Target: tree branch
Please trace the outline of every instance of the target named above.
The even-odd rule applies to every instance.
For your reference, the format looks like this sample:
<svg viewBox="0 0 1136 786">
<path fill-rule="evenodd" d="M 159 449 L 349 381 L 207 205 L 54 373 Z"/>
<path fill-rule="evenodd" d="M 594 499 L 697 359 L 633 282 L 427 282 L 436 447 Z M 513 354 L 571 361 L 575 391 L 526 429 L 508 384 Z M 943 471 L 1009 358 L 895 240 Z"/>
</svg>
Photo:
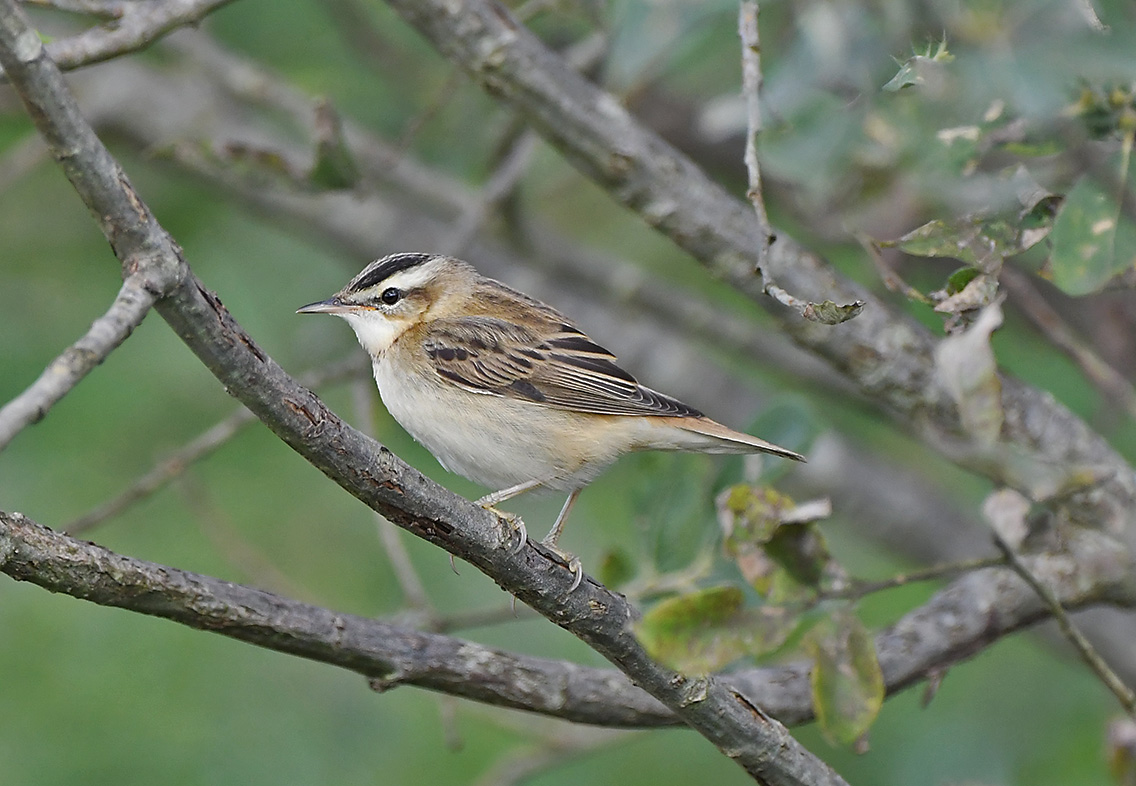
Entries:
<svg viewBox="0 0 1136 786">
<path fill-rule="evenodd" d="M 416 631 L 369 618 L 343 614 L 226 581 L 120 555 L 102 547 L 55 532 L 16 513 L 0 513 L 0 572 L 73 597 L 163 618 L 274 650 L 354 671 L 372 680 L 378 690 L 411 685 L 497 706 L 526 710 L 580 723 L 622 728 L 643 728 L 678 724 L 679 718 L 617 671 L 504 652 L 439 634 Z M 1010 569 L 990 568 L 963 576 L 878 636 L 875 642 L 888 693 L 893 694 L 977 653 L 995 640 L 1046 617 L 1052 610 Z M 1062 553 L 1021 557 L 1031 573 L 1047 582 L 1062 606 L 1073 609 L 1103 602 L 1136 607 L 1136 575 L 1127 552 L 1110 538 L 1082 530 L 1065 542 Z M 785 666 L 746 670 L 723 678 L 728 685 L 790 726 L 814 719 L 807 661 Z"/>
<path fill-rule="evenodd" d="M 113 22 L 88 29 L 78 34 L 53 41 L 47 45 L 48 54 L 62 70 L 71 70 L 108 60 L 146 48 L 152 43 L 179 28 L 197 23 L 207 15 L 234 0 L 139 0 L 135 2 L 115 3 L 104 8 L 82 9 L 113 17 Z M 7 74 L 0 72 L 0 78 L 7 79 Z M 82 10 L 78 7 L 70 10 Z"/>
<path fill-rule="evenodd" d="M 661 704 L 636 687 L 619 671 L 575 666 L 561 661 L 514 655 L 443 635 L 415 631 L 373 619 L 335 612 L 234 583 L 120 555 L 99 546 L 52 531 L 17 513 L 0 512 L 0 570 L 13 578 L 102 605 L 144 613 L 274 650 L 351 670 L 373 680 L 383 689 L 412 685 L 499 706 L 530 710 L 584 723 L 622 727 L 644 725 L 643 718 L 665 719 L 672 724 L 678 720 Z"/>
<path fill-rule="evenodd" d="M 125 340 L 143 320 L 156 300 L 155 295 L 146 289 L 145 276 L 132 275 L 127 277 L 109 310 L 93 323 L 87 333 L 51 362 L 31 386 L 0 408 L 0 451 L 27 426 L 39 422 L 57 402 Z"/>
</svg>

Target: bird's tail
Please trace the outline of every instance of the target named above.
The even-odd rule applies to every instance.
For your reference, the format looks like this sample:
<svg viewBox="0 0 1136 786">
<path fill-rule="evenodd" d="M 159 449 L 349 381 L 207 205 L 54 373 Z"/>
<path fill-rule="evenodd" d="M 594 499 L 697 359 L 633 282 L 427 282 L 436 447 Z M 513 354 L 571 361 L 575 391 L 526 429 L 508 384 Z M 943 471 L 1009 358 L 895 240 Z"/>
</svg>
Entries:
<svg viewBox="0 0 1136 786">
<path fill-rule="evenodd" d="M 804 462 L 806 458 L 798 453 L 745 433 L 736 431 L 706 417 L 684 418 L 677 425 L 692 436 L 692 443 L 688 449 L 709 453 L 737 454 L 766 453 Z"/>
</svg>

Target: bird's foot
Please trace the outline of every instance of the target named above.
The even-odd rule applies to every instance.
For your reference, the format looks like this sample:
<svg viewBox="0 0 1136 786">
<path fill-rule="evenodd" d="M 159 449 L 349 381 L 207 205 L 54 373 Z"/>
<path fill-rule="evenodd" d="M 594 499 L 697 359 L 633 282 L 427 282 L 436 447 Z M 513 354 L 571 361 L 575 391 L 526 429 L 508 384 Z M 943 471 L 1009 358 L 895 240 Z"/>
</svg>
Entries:
<svg viewBox="0 0 1136 786">
<path fill-rule="evenodd" d="M 546 548 L 558 557 L 563 560 L 567 567 L 571 572 L 573 576 L 573 582 L 568 591 L 569 594 L 575 590 L 582 582 L 583 574 L 582 564 L 579 558 L 575 555 L 563 550 L 556 543 L 554 539 L 546 538 L 540 542 Z"/>
<path fill-rule="evenodd" d="M 517 533 L 518 537 L 516 546 L 510 548 L 510 554 L 517 554 L 523 549 L 527 541 L 527 529 L 521 517 L 516 514 L 498 509 L 494 505 L 493 495 L 488 495 L 476 501 L 482 508 L 492 513 L 505 523 L 509 531 L 505 540 L 506 544 L 512 542 L 512 533 Z"/>
</svg>

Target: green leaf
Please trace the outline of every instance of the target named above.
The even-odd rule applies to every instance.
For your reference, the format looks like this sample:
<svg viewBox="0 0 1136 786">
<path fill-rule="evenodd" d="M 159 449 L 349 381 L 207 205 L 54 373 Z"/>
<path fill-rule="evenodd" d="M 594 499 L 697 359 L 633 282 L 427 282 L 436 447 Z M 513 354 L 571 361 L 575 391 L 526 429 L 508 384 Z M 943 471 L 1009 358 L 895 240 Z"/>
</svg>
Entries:
<svg viewBox="0 0 1136 786">
<path fill-rule="evenodd" d="M 1117 203 L 1089 176 L 1081 179 L 1068 194 L 1058 213 L 1051 233 L 1052 251 L 1049 262 L 1049 272 L 1055 285 L 1068 294 L 1078 296 L 1100 291 L 1111 278 L 1136 264 L 1136 225 L 1122 214 Z"/>
<path fill-rule="evenodd" d="M 973 267 L 964 267 L 955 271 L 948 279 L 946 288 L 946 292 L 951 295 L 959 293 L 975 278 L 981 274 L 980 271 Z"/>
<path fill-rule="evenodd" d="M 822 733 L 832 744 L 853 745 L 865 735 L 879 713 L 884 697 L 884 681 L 872 638 L 860 620 L 849 607 L 834 614 L 829 621 L 814 628 L 805 639 L 805 645 L 814 662 L 810 677 L 814 707 Z"/>
<path fill-rule="evenodd" d="M 1024 250 L 1021 231 L 1016 220 L 970 217 L 954 222 L 933 220 L 902 236 L 897 245 L 907 253 L 917 256 L 954 258 L 988 273 L 1006 257 L 1019 253 Z"/>
<path fill-rule="evenodd" d="M 668 599 L 651 609 L 632 629 L 652 658 L 677 671 L 701 674 L 713 672 L 743 657 L 753 657 L 773 651 L 783 644 L 797 625 L 797 619 L 784 608 L 767 606 L 746 610 L 742 589 L 730 586 L 719 586 Z"/>
</svg>

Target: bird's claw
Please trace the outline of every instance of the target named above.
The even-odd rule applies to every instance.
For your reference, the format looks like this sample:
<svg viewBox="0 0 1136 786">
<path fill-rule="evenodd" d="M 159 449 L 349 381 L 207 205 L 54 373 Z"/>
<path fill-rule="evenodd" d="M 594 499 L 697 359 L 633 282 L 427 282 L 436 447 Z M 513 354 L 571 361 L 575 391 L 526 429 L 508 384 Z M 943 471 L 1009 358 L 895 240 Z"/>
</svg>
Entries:
<svg viewBox="0 0 1136 786">
<path fill-rule="evenodd" d="M 542 545 L 565 562 L 566 566 L 571 572 L 573 576 L 573 582 L 569 588 L 567 594 L 572 593 L 581 584 L 584 574 L 581 560 L 575 555 L 560 549 L 555 543 L 546 539 L 541 541 Z"/>
<path fill-rule="evenodd" d="M 522 519 L 519 515 L 510 512 L 499 510 L 490 503 L 486 501 L 485 497 L 477 502 L 484 509 L 496 515 L 500 519 L 507 524 L 510 530 L 519 534 L 517 545 L 510 548 L 509 553 L 512 555 L 518 554 L 524 547 L 527 542 L 527 529 Z"/>
</svg>

